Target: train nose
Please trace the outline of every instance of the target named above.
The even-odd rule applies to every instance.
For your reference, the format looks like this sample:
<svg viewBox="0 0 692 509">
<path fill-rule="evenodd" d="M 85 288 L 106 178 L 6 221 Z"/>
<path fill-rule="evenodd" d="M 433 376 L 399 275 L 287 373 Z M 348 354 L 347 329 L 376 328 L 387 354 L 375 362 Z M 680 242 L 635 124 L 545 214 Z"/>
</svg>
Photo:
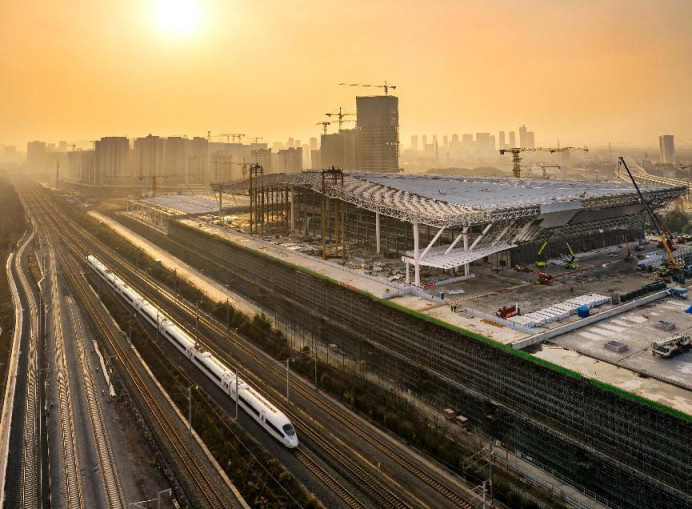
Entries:
<svg viewBox="0 0 692 509">
<path fill-rule="evenodd" d="M 292 448 L 294 448 L 298 446 L 298 440 L 297 436 L 294 435 L 293 437 L 289 437 L 286 439 L 286 443 L 287 447 Z"/>
</svg>

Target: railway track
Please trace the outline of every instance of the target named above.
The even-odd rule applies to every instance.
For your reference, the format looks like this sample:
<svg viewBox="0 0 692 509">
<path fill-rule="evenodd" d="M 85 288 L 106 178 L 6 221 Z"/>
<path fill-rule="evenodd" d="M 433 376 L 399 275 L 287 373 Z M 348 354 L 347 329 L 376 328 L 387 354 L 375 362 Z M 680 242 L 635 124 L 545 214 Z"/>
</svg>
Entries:
<svg viewBox="0 0 692 509">
<path fill-rule="evenodd" d="M 323 453 L 335 459 L 344 470 L 363 487 L 367 490 L 374 500 L 379 500 L 383 506 L 401 509 L 411 507 L 404 499 L 373 476 L 341 450 L 331 444 L 317 433 L 311 431 L 311 426 L 293 412 L 292 421 L 302 423 L 302 432 L 310 437 Z M 330 486 L 349 505 L 357 499 L 327 471 L 313 461 L 307 467 Z M 76 249 L 76 254 L 82 254 L 89 251 L 83 240 L 76 237 L 66 230 L 63 224 L 55 222 L 55 226 L 63 231 L 70 239 L 72 247 Z"/>
<path fill-rule="evenodd" d="M 40 448 L 40 393 L 38 356 L 39 340 L 39 309 L 31 286 L 26 275 L 21 266 L 21 261 L 34 236 L 33 231 L 31 235 L 19 249 L 15 258 L 15 271 L 21 287 L 26 297 L 29 307 L 29 337 L 24 344 L 28 346 L 28 355 L 26 393 L 24 412 L 22 445 L 21 490 L 19 498 L 21 507 L 39 507 L 41 499 L 41 463 L 42 459 Z"/>
<path fill-rule="evenodd" d="M 184 471 L 185 478 L 195 486 L 202 497 L 201 503 L 208 507 L 219 508 L 228 508 L 233 507 L 219 492 L 208 478 L 204 468 L 200 465 L 190 448 L 190 444 L 178 432 L 169 411 L 162 405 L 160 396 L 151 389 L 123 348 L 116 336 L 109 327 L 99 309 L 98 299 L 83 278 L 79 277 L 79 264 L 62 251 L 58 255 L 66 277 L 79 301 L 83 304 L 89 315 L 108 343 L 110 349 L 118 360 L 133 388 L 140 396 L 140 400 L 147 409 L 169 444 L 173 453 Z M 44 211 L 46 217 L 53 222 L 53 226 L 64 234 L 67 228 L 52 216 L 45 203 L 39 203 L 40 198 L 35 201 Z M 36 198 L 36 191 L 28 190 Z"/>
<path fill-rule="evenodd" d="M 246 355 L 250 357 L 264 369 L 280 379 L 284 378 L 285 372 L 276 362 L 267 359 L 266 355 L 245 344 L 245 340 L 237 334 L 227 330 L 212 318 L 184 301 L 180 300 L 169 290 L 160 285 L 144 272 L 106 246 L 102 246 L 98 240 L 78 227 L 73 227 L 72 232 L 79 232 L 81 239 L 76 238 L 74 233 L 66 232 L 84 253 L 88 252 L 88 245 L 96 246 L 100 256 L 105 256 L 109 263 L 115 264 L 130 275 L 129 279 L 141 280 L 150 288 L 150 292 L 164 296 L 171 306 L 183 309 L 192 323 L 199 316 L 200 323 L 221 337 L 231 342 Z M 428 486 L 444 497 L 450 503 L 460 507 L 469 508 L 474 507 L 463 497 L 443 481 L 414 464 L 397 451 L 382 437 L 358 423 L 340 408 L 318 397 L 306 381 L 296 377 L 292 380 L 291 389 L 299 393 L 358 436 Z M 392 507 L 407 507 L 406 502 L 397 495 L 390 497 L 378 487 L 368 490 L 384 503 Z M 312 427 L 289 409 L 284 409 L 292 420 L 299 424 L 303 434 Z M 368 487 L 367 478 L 368 474 L 361 469 L 351 473 Z M 222 358 L 228 359 L 228 355 L 209 345 L 205 345 Z M 72 219 L 55 208 L 57 212 L 66 220 L 62 223 L 72 223 Z M 330 444 L 325 444 L 322 448 L 328 448 Z M 316 443 L 321 439 L 317 436 Z M 468 494 L 469 499 L 474 495 Z"/>
<path fill-rule="evenodd" d="M 81 480 L 77 440 L 74 423 L 74 415 L 71 398 L 69 369 L 67 363 L 62 325 L 62 310 L 54 248 L 52 241 L 47 233 L 43 238 L 48 240 L 43 243 L 48 250 L 50 264 L 51 292 L 51 301 L 53 305 L 53 329 L 55 376 L 57 385 L 59 413 L 59 423 L 64 475 L 63 477 L 66 496 L 66 506 L 71 507 L 84 507 L 84 494 Z M 36 217 L 37 221 L 45 228 L 42 220 Z"/>
<path fill-rule="evenodd" d="M 318 464 L 317 461 L 303 450 L 297 450 L 295 454 L 297 459 L 322 482 L 336 494 L 340 497 L 343 502 L 353 509 L 364 509 L 368 506 L 364 504 L 347 488 L 329 472 Z"/>
<path fill-rule="evenodd" d="M 85 336 L 81 322 L 77 320 L 74 307 L 69 305 L 73 325 L 80 324 L 75 336 L 81 375 L 84 387 L 92 430 L 101 468 L 101 474 L 104 485 L 104 489 L 109 506 L 113 509 L 126 507 L 126 502 L 112 453 L 111 444 L 107 430 L 104 424 L 101 409 L 94 384 L 91 369 L 88 363 L 87 354 L 87 348 L 84 341 Z"/>
</svg>

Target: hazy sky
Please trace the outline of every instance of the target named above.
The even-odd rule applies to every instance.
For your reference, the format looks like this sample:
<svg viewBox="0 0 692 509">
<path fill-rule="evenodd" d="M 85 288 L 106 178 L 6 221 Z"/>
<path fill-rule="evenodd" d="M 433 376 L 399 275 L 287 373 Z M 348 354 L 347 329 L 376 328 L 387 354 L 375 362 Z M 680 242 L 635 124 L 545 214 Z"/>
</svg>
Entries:
<svg viewBox="0 0 692 509">
<path fill-rule="evenodd" d="M 242 0 L 21 0 L 4 0 L 0 12 L 0 143 L 24 144 L 28 139 L 59 140 L 95 139 L 106 135 L 166 135 L 240 132 L 270 140 L 319 136 L 323 113 L 341 106 L 355 108 L 356 89 L 336 85 L 341 82 L 377 82 L 385 79 L 398 85 L 402 142 L 408 144 L 411 134 L 443 134 L 517 129 L 522 122 L 535 131 L 538 144 L 550 145 L 559 137 L 562 144 L 656 143 L 659 133 L 675 133 L 678 146 L 692 146 L 692 0 L 613 1 L 521 0 L 514 1 Z M 176 16 L 178 4 L 196 4 L 182 19 Z"/>
</svg>

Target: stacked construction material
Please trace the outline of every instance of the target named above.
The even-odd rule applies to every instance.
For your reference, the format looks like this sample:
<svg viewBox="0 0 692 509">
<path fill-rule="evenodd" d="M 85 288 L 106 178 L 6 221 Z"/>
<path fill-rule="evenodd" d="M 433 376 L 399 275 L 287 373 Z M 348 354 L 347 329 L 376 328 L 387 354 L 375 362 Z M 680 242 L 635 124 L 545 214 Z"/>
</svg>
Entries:
<svg viewBox="0 0 692 509">
<path fill-rule="evenodd" d="M 545 325 L 545 324 L 565 319 L 574 314 L 577 314 L 579 308 L 584 306 L 588 309 L 605 304 L 611 300 L 607 297 L 602 295 L 592 293 L 573 298 L 569 300 L 533 312 L 522 316 L 516 316 L 509 318 L 509 320 L 524 326 L 533 328 Z"/>
</svg>

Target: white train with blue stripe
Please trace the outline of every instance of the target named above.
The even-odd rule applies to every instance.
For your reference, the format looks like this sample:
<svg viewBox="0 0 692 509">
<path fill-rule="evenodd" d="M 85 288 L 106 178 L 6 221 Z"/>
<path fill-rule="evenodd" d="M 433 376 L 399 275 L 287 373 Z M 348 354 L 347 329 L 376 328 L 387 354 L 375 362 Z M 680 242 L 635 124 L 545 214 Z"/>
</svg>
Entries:
<svg viewBox="0 0 692 509">
<path fill-rule="evenodd" d="M 106 282 L 151 325 L 158 328 L 160 332 L 169 342 L 186 356 L 193 364 L 234 401 L 236 400 L 236 374 L 210 353 L 197 346 L 193 338 L 170 320 L 158 309 L 111 271 L 93 255 L 89 255 L 87 259 L 89 264 L 97 273 Z M 298 447 L 298 439 L 294 428 L 287 417 L 253 388 L 239 378 L 237 386 L 239 395 L 238 405 L 273 437 L 289 448 Z"/>
</svg>

